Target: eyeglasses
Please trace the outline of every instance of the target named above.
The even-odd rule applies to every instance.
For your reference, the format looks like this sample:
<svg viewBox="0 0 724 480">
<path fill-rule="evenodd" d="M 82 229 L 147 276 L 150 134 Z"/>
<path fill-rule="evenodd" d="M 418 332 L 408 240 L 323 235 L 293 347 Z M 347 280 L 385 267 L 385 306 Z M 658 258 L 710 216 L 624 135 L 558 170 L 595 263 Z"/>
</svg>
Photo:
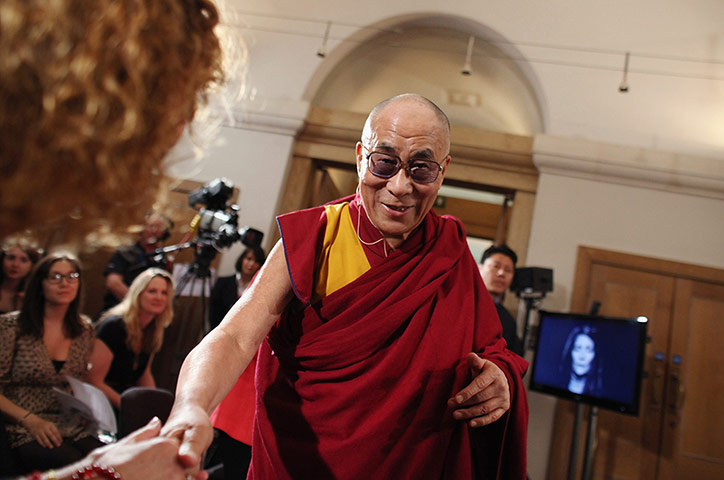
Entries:
<svg viewBox="0 0 724 480">
<path fill-rule="evenodd" d="M 442 167 L 439 163 L 431 160 L 410 158 L 405 164 L 398 156 L 382 152 L 370 151 L 368 147 L 363 147 L 370 152 L 367 156 L 369 171 L 374 175 L 381 178 L 391 178 L 397 174 L 404 164 L 405 170 L 412 180 L 419 183 L 432 183 L 437 179 Z"/>
<path fill-rule="evenodd" d="M 52 274 L 45 278 L 49 283 L 54 284 L 60 284 L 64 278 L 71 284 L 75 284 L 79 281 L 80 273 L 76 272 L 71 272 L 65 275 L 58 273 Z"/>
</svg>

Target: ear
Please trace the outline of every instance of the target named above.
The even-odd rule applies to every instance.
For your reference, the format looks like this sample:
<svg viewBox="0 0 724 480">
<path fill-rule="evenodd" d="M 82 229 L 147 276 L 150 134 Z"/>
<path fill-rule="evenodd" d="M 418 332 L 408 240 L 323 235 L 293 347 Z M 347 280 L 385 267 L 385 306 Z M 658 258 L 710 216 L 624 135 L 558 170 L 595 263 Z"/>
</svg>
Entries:
<svg viewBox="0 0 724 480">
<path fill-rule="evenodd" d="M 361 179 L 363 175 L 364 163 L 363 146 L 361 142 L 357 142 L 355 149 L 356 162 L 357 168 L 358 177 Z"/>
<path fill-rule="evenodd" d="M 448 167 L 451 160 L 451 158 L 450 154 L 448 154 L 443 161 L 441 165 L 442 166 L 441 177 L 443 179 L 444 179 Z"/>
</svg>

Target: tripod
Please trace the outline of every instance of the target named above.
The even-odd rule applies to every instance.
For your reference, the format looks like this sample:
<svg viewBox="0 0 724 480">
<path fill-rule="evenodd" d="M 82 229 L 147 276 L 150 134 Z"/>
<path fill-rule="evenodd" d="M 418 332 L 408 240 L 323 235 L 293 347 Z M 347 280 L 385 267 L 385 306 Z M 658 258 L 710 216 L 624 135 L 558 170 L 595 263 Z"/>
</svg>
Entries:
<svg viewBox="0 0 724 480">
<path fill-rule="evenodd" d="M 217 251 L 213 244 L 202 239 L 158 249 L 155 253 L 160 255 L 188 248 L 194 247 L 194 261 L 190 264 L 177 283 L 174 295 L 175 320 L 169 330 L 168 342 L 163 348 L 167 354 L 160 362 L 163 367 L 159 366 L 162 371 L 160 376 L 167 376 L 169 385 L 164 386 L 173 391 L 182 364 L 187 354 L 209 330 L 209 322 L 207 317 L 208 293 L 210 289 L 210 263 L 216 255 Z M 197 315 L 199 302 L 200 304 L 200 316 Z"/>
<path fill-rule="evenodd" d="M 533 345 L 535 345 L 536 329 L 532 329 L 531 326 L 530 314 L 532 310 L 537 310 L 539 304 L 545 297 L 545 292 L 521 292 L 517 295 L 525 301 L 525 320 L 522 340 L 523 350 L 525 353 L 528 349 L 526 342 L 527 341 Z M 532 337 L 529 338 L 529 333 Z"/>
</svg>

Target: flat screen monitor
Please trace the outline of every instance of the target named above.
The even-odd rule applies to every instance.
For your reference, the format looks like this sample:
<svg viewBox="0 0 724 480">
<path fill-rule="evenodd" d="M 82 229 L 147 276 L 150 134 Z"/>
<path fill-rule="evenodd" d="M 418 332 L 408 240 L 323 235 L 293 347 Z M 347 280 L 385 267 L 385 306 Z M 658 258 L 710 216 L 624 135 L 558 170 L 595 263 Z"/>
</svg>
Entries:
<svg viewBox="0 0 724 480">
<path fill-rule="evenodd" d="M 644 317 L 632 318 L 621 318 L 593 315 L 540 311 L 537 341 L 532 367 L 530 389 L 632 415 L 638 415 L 648 320 Z"/>
</svg>

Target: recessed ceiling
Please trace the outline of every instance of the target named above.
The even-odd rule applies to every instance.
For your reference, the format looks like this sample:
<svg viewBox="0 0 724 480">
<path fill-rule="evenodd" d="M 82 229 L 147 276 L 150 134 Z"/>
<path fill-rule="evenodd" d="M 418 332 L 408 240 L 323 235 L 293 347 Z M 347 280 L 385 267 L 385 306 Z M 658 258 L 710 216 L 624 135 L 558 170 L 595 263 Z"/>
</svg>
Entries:
<svg viewBox="0 0 724 480">
<path fill-rule="evenodd" d="M 461 72 L 465 60 L 470 34 L 446 27 L 431 27 L 417 22 L 385 29 L 349 51 L 324 78 L 311 101 L 314 105 L 366 114 L 379 101 L 401 93 L 412 92 L 424 95 L 440 106 L 448 115 L 454 124 L 520 135 L 531 135 L 544 131 L 540 103 L 529 81 L 517 62 L 496 46 L 475 36 L 471 62 L 472 73 L 464 76 Z M 425 24 L 432 23 L 428 18 Z"/>
</svg>

